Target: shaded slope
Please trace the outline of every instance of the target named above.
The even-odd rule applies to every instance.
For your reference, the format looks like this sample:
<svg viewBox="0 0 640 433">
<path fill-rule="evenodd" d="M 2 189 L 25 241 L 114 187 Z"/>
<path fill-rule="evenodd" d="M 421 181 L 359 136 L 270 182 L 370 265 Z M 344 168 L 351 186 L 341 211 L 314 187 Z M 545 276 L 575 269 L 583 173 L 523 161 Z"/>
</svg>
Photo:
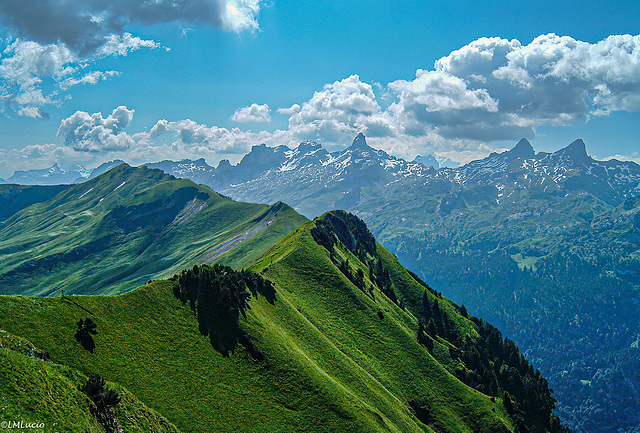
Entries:
<svg viewBox="0 0 640 433">
<path fill-rule="evenodd" d="M 284 204 L 271 206 L 234 202 L 188 180 L 178 180 L 157 170 L 130 167 L 123 164 L 89 181 L 64 189 L 53 197 L 20 210 L 0 225 L 0 280 L 2 293 L 51 294 L 64 290 L 68 293 L 114 293 L 132 289 L 148 280 L 170 275 L 180 269 L 198 263 L 224 260 L 232 264 L 243 264 L 256 257 L 305 220 Z M 233 251 L 243 246 L 242 254 Z"/>
<path fill-rule="evenodd" d="M 11 184 L 0 185 L 0 221 L 5 220 L 19 211 L 33 204 L 43 202 L 49 200 L 62 191 L 69 188 L 71 185 L 40 186 L 36 185 L 32 186 L 27 186 Z"/>
</svg>

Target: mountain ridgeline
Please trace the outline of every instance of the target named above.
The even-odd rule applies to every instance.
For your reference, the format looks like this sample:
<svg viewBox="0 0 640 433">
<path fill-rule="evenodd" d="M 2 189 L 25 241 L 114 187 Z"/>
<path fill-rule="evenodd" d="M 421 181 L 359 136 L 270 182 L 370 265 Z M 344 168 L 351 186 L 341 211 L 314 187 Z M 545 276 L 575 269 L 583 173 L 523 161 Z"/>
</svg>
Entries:
<svg viewBox="0 0 640 433">
<path fill-rule="evenodd" d="M 178 177 L 191 177 L 234 199 L 270 203 L 282 200 L 310 218 L 339 207 L 359 215 L 384 247 L 395 253 L 403 264 L 440 291 L 501 328 L 546 375 L 557 394 L 560 417 L 578 432 L 618 432 L 640 427 L 638 350 L 640 302 L 637 281 L 640 271 L 640 166 L 631 161 L 597 161 L 588 155 L 584 141 L 578 140 L 553 153 L 535 152 L 528 140 L 522 139 L 512 149 L 454 168 L 435 169 L 416 162 L 409 162 L 368 146 L 365 137 L 360 134 L 346 150 L 329 153 L 319 143 L 303 142 L 297 148 L 256 146 L 235 167 L 224 161 L 215 169 L 201 160 L 150 164 Z"/>
<path fill-rule="evenodd" d="M 122 164 L 81 184 L 62 186 L 32 186 L 0 185 L 0 202 L 4 204 L 0 229 L 0 294 L 50 295 L 63 293 L 106 294 L 130 290 L 149 280 L 170 276 L 181 269 L 197 264 L 221 261 L 241 267 L 256 258 L 306 219 L 281 202 L 271 206 L 235 202 L 189 180 L 177 179 L 158 170 L 135 168 Z"/>
<path fill-rule="evenodd" d="M 565 432 L 552 411 L 555 402 L 544 378 L 528 364 L 513 343 L 489 325 L 435 291 L 406 269 L 374 239 L 364 223 L 352 214 L 336 210 L 299 226 L 240 272 L 219 264 L 190 267 L 167 280 L 158 280 L 118 296 L 0 297 L 0 323 L 4 330 L 47 353 L 46 359 L 30 359 L 31 369 L 23 375 L 31 380 L 38 369 L 65 369 L 82 378 L 97 374 L 112 380 L 117 390 L 124 390 L 167 419 L 161 424 L 187 432 L 289 431 L 322 432 Z M 78 320 L 90 314 L 95 346 L 90 352 L 73 337 Z M 88 400 L 71 403 L 75 415 L 64 414 L 69 424 L 76 415 L 95 425 Z M 10 384 L 1 384 L 11 390 L 5 402 L 16 417 L 29 416 Z M 128 417 L 116 406 L 112 422 L 122 426 Z M 50 411 L 38 419 L 60 425 L 58 412 Z M 63 421 L 61 431 L 72 431 Z"/>
</svg>

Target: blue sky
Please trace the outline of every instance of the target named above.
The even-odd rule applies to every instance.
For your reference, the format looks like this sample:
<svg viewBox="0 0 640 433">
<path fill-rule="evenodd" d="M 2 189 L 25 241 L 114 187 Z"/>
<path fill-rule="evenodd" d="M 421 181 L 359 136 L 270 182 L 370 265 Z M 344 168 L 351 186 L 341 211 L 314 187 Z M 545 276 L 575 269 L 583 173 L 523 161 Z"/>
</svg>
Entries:
<svg viewBox="0 0 640 433">
<path fill-rule="evenodd" d="M 40 8 L 27 8 L 22 0 L 4 0 L 0 5 L 0 175 L 6 179 L 15 169 L 40 168 L 53 164 L 93 166 L 118 157 L 133 163 L 155 160 L 205 157 L 212 166 L 224 157 L 236 161 L 256 143 L 295 145 L 303 139 L 316 139 L 332 150 L 346 146 L 360 130 L 368 136 L 370 144 L 406 158 L 428 153 L 465 162 L 511 146 L 523 136 L 531 140 L 536 150 L 553 151 L 580 137 L 586 140 L 589 153 L 600 158 L 615 156 L 640 160 L 640 36 L 640 2 L 634 1 L 612 3 L 576 1 L 512 2 L 412 1 L 406 2 L 336 1 L 298 2 L 279 0 L 194 0 L 140 4 L 134 11 L 127 1 L 42 0 Z"/>
</svg>

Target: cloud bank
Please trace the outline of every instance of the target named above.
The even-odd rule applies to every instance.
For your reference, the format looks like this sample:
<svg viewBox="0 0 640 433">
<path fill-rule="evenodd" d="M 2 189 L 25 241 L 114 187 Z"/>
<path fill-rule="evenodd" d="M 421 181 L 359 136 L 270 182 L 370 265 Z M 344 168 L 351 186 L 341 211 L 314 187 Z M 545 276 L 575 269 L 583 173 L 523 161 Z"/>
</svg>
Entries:
<svg viewBox="0 0 640 433">
<path fill-rule="evenodd" d="M 640 36 L 620 35 L 592 44 L 552 34 L 538 36 L 529 45 L 522 45 L 519 41 L 496 38 L 481 38 L 436 61 L 433 70 L 418 70 L 413 81 L 400 80 L 390 83 L 389 87 L 400 100 L 392 107 L 399 121 L 409 127 L 410 133 L 419 133 L 424 129 L 433 130 L 444 138 L 473 138 L 486 141 L 502 140 L 535 135 L 535 128 L 542 125 L 570 125 L 578 121 L 585 121 L 591 116 L 604 116 L 615 111 L 638 111 L 640 107 Z"/>
<path fill-rule="evenodd" d="M 3 0 L 0 4 L 0 21 L 13 28 L 25 38 L 44 43 L 62 43 L 79 53 L 85 55 L 103 45 L 106 36 L 122 34 L 127 25 L 148 25 L 173 22 L 215 27 L 225 30 L 237 32 L 258 29 L 257 17 L 260 10 L 260 0 L 165 0 L 143 1 L 113 0 L 107 2 L 100 0 L 40 0 L 36 7 L 25 7 L 24 0 Z"/>
<path fill-rule="evenodd" d="M 363 132 L 373 138 L 373 142 L 400 153 L 441 152 L 450 151 L 467 152 L 466 159 L 489 150 L 487 143 L 517 140 L 522 137 L 533 138 L 539 126 L 564 126 L 586 121 L 593 116 L 606 116 L 616 111 L 640 111 L 640 36 L 621 35 L 611 36 L 595 44 L 579 41 L 570 37 L 549 34 L 539 36 L 525 46 L 520 41 L 497 38 L 480 38 L 436 61 L 432 69 L 418 69 L 413 80 L 397 80 L 380 87 L 386 98 L 377 98 L 371 84 L 364 82 L 356 75 L 326 85 L 309 100 L 290 107 L 278 109 L 278 113 L 289 116 L 289 132 L 300 139 L 319 138 L 329 142 L 348 142 L 346 135 Z M 388 98 L 392 102 L 382 109 L 381 103 Z"/>
</svg>

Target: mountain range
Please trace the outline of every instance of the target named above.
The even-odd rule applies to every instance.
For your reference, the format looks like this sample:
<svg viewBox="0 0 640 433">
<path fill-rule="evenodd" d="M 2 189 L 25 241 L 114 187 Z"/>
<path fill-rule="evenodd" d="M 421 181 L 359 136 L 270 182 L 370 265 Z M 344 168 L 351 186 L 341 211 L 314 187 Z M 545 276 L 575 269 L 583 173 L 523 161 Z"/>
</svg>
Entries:
<svg viewBox="0 0 640 433">
<path fill-rule="evenodd" d="M 580 139 L 553 153 L 536 152 L 525 138 L 509 150 L 454 168 L 435 169 L 416 162 L 409 162 L 368 146 L 364 135 L 358 135 L 350 147 L 338 152 L 327 152 L 319 143 L 303 142 L 297 148 L 256 146 L 235 166 L 223 161 L 214 169 L 201 160 L 148 164 L 179 177 L 189 177 L 237 200 L 270 203 L 282 200 L 309 218 L 335 208 L 345 209 L 364 219 L 377 239 L 415 273 L 451 298 L 503 329 L 548 376 L 559 400 L 559 413 L 575 431 L 585 432 L 630 430 L 640 425 L 640 400 L 635 390 L 640 389 L 640 377 L 637 373 L 640 298 L 636 283 L 640 270 L 640 202 L 640 166 L 631 161 L 597 161 L 588 155 L 584 141 Z"/>
<path fill-rule="evenodd" d="M 549 379 L 558 399 L 558 412 L 565 423 L 578 432 L 633 432 L 640 424 L 638 353 L 640 298 L 636 283 L 640 270 L 640 204 L 637 200 L 640 182 L 640 165 L 625 161 L 597 161 L 589 156 L 581 139 L 553 153 L 536 152 L 528 141 L 523 139 L 510 150 L 455 168 L 436 169 L 415 161 L 409 162 L 368 146 L 365 136 L 359 134 L 348 149 L 329 153 L 318 143 L 304 142 L 295 148 L 256 146 L 235 166 L 224 160 L 214 169 L 202 159 L 146 164 L 147 169 L 157 168 L 177 178 L 188 178 L 235 200 L 277 204 L 282 200 L 310 219 L 336 207 L 355 213 L 366 222 L 376 238 L 416 275 L 473 313 L 497 325 Z M 13 208 L 40 202 L 61 187 L 23 187 L 12 185 L 2 191 L 21 191 L 2 212 L 11 213 Z"/>
<path fill-rule="evenodd" d="M 145 167 L 135 168 L 122 164 L 84 183 L 60 188 L 26 187 L 10 190 L 14 197 L 6 202 L 13 212 L 0 226 L 4 260 L 17 255 L 13 268 L 3 272 L 5 292 L 21 295 L 0 296 L 0 385 L 3 416 L 65 431 L 236 432 L 240 431 L 369 432 L 566 432 L 552 412 L 555 403 L 546 380 L 525 360 L 514 343 L 489 324 L 473 316 L 401 266 L 395 257 L 378 244 L 362 220 L 344 211 L 332 211 L 310 222 L 280 202 L 272 206 L 233 202 L 204 187 Z M 177 264 L 184 267 L 168 279 L 150 281 L 137 289 L 129 290 L 141 277 L 165 275 Z M 109 237 L 99 239 L 99 252 L 91 248 L 96 232 Z M 19 267 L 22 282 L 7 278 Z M 19 255 L 28 247 L 35 264 Z M 220 259 L 233 263 L 236 269 L 219 264 Z M 222 247 L 228 254 L 212 258 Z M 31 200 L 16 200 L 24 192 Z"/>
<path fill-rule="evenodd" d="M 90 175 L 91 171 L 81 166 L 77 166 L 70 170 L 62 170 L 56 162 L 52 167 L 43 169 L 27 170 L 19 170 L 14 172 L 14 174 L 5 181 L 0 182 L 5 183 L 25 185 L 52 185 L 76 183 L 84 181 Z"/>
</svg>

